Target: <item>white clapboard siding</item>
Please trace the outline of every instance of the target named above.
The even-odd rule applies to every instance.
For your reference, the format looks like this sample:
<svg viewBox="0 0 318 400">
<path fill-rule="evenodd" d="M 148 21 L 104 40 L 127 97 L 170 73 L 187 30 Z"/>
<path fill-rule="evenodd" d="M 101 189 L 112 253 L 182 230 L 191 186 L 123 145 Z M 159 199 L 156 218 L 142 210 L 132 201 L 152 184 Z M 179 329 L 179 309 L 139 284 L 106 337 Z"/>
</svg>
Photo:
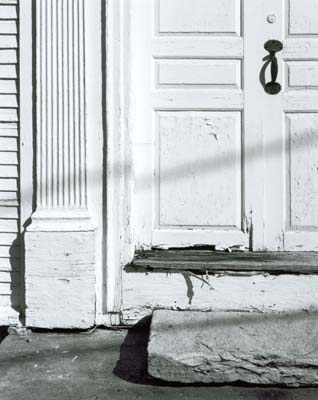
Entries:
<svg viewBox="0 0 318 400">
<path fill-rule="evenodd" d="M 11 247 L 7 245 L 0 245 L 0 259 L 2 264 L 2 261 L 5 265 L 5 260 L 9 261 L 13 258 L 19 259 L 20 255 L 20 250 L 19 246 L 11 246 Z"/>
<path fill-rule="evenodd" d="M 0 126 L 0 137 L 18 137 L 18 132 L 17 123 L 1 123 Z"/>
<path fill-rule="evenodd" d="M 5 283 L 0 282 L 0 293 L 3 295 L 11 295 L 11 291 L 12 289 L 10 283 L 7 282 Z"/>
<path fill-rule="evenodd" d="M 17 84 L 16 80 L 12 79 L 1 79 L 0 77 L 0 94 L 6 93 L 7 94 L 16 94 L 17 92 Z"/>
<path fill-rule="evenodd" d="M 11 311 L 9 315 L 12 315 L 12 309 L 11 307 L 19 307 L 19 298 L 13 298 L 9 295 L 4 295 L 0 297 L 0 321 L 4 321 L 2 323 L 4 324 L 6 320 L 3 320 L 3 316 L 2 312 L 5 311 L 7 311 L 6 308 L 10 307 L 10 312 Z M 15 315 L 13 312 L 13 316 Z M 8 315 L 7 319 L 9 317 Z"/>
<path fill-rule="evenodd" d="M 19 306 L 20 264 L 19 229 L 19 156 L 18 105 L 18 30 L 17 10 L 18 0 L 0 0 L 0 306 L 1 310 L 7 310 L 6 314 L 10 315 L 10 310 Z"/>
<path fill-rule="evenodd" d="M 16 109 L 4 108 L 0 108 L 0 122 L 17 122 L 18 120 L 18 113 Z"/>
<path fill-rule="evenodd" d="M 7 220 L 2 220 L 1 222 L 0 229 L 0 233 L 16 233 L 18 230 L 18 221 L 15 219 L 9 219 Z"/>
<path fill-rule="evenodd" d="M 5 191 L 3 192 L 10 191 L 16 191 L 18 187 L 18 184 L 17 179 L 8 179 L 0 178 L 0 191 Z"/>
<path fill-rule="evenodd" d="M 16 95 L 8 94 L 0 94 L 0 107 L 11 108 L 17 108 L 17 97 Z"/>
<path fill-rule="evenodd" d="M 0 152 L 0 163 L 2 164 L 13 165 L 17 165 L 18 163 L 18 159 L 17 154 L 16 152 L 12 152 L 4 151 L 5 152 Z"/>
<path fill-rule="evenodd" d="M 17 48 L 17 40 L 16 35 L 1 35 L 0 38 L 0 48 Z M 1 10 L 0 12 L 1 14 Z"/>
<path fill-rule="evenodd" d="M 12 207 L 0 206 L 0 219 L 13 219 L 18 218 L 18 211 L 17 207 Z"/>
<path fill-rule="evenodd" d="M 17 22 L 14 20 L 0 20 L 0 34 L 17 34 Z"/>
<path fill-rule="evenodd" d="M 16 3 L 7 3 L 3 1 L 1 1 L 0 9 L 0 13 L 1 19 L 10 20 L 16 20 L 17 18 L 17 10 Z"/>
<path fill-rule="evenodd" d="M 16 65 L 12 64 L 10 65 L 6 64 L 2 64 L 1 66 L 0 64 L 0 78 L 7 78 L 5 79 L 12 78 L 16 78 L 17 76 L 17 69 Z"/>
<path fill-rule="evenodd" d="M 15 271 L 19 271 L 20 258 L 18 257 L 13 257 L 13 256 L 10 258 L 6 257 L 0 258 L 0 271 L 4 271 L 8 272 Z"/>
<path fill-rule="evenodd" d="M 0 49 L 0 64 L 5 64 L 10 63 L 15 64 L 17 61 L 17 53 L 15 49 Z"/>
<path fill-rule="evenodd" d="M 17 166 L 7 165 L 0 165 L 0 176 L 6 178 L 18 178 L 18 171 Z"/>
<path fill-rule="evenodd" d="M 14 278 L 14 279 L 16 282 L 19 278 L 19 274 L 18 271 L 1 271 L 1 268 L 0 271 L 0 283 L 10 283 L 13 276 Z"/>
<path fill-rule="evenodd" d="M 18 238 L 18 234 L 16 233 L 4 233 L 0 232 L 0 242 L 1 244 L 10 246 L 15 244 Z"/>
<path fill-rule="evenodd" d="M 1 128 L 0 131 L 0 151 L 16 151 L 17 149 L 17 139 L 14 137 L 2 137 L 1 134 Z M 1 123 L 0 125 L 1 127 Z M 0 163 L 1 165 L 1 161 Z"/>
</svg>

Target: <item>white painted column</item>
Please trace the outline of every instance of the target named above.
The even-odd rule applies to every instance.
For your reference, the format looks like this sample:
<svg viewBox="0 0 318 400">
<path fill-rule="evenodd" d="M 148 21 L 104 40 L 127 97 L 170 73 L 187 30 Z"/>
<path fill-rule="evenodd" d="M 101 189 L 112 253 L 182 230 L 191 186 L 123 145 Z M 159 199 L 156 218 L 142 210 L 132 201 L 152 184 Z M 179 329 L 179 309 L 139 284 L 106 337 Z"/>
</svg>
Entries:
<svg viewBox="0 0 318 400">
<path fill-rule="evenodd" d="M 32 216 L 32 221 L 25 235 L 26 265 L 26 325 L 39 327 L 82 328 L 93 325 L 95 316 L 95 234 L 88 210 L 87 175 L 87 147 L 85 65 L 85 7 L 84 0 L 36 0 L 36 141 L 36 210 Z"/>
</svg>

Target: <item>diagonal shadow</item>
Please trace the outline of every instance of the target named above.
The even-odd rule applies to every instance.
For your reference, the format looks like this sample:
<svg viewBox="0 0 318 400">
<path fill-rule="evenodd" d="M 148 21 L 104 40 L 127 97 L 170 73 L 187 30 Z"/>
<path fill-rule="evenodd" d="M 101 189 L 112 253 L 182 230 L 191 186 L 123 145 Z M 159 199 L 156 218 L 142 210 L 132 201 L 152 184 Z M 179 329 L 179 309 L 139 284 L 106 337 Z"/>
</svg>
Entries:
<svg viewBox="0 0 318 400">
<path fill-rule="evenodd" d="M 187 178 L 189 170 L 197 170 L 199 175 L 207 174 L 237 165 L 237 152 L 233 151 L 228 151 L 226 155 L 220 155 L 213 158 L 208 158 L 200 160 L 190 160 L 170 168 L 164 166 L 160 176 L 162 183 L 171 182 L 176 182 Z M 284 144 L 286 150 L 290 149 L 289 138 L 280 137 L 262 147 L 256 146 L 246 146 L 242 150 L 242 164 L 245 165 L 258 159 L 263 159 L 265 153 L 270 156 L 274 157 L 282 153 L 282 147 Z M 24 282 L 24 266 L 18 266 L 18 261 L 17 254 L 18 244 L 23 245 L 23 238 L 24 232 L 22 232 L 17 240 L 12 243 L 10 247 L 10 257 L 12 268 L 12 305 L 14 309 L 18 310 L 17 303 L 19 289 L 18 282 L 18 274 L 13 272 L 20 268 L 22 291 L 20 291 L 22 308 L 24 309 L 24 299 L 25 295 Z M 311 128 L 301 134 L 293 137 L 293 145 L 296 150 L 318 147 L 318 131 L 316 135 Z M 133 175 L 133 171 L 131 163 L 127 162 L 123 163 L 116 163 L 107 167 L 113 171 L 113 180 L 119 180 L 122 178 L 126 179 Z M 153 171 L 145 171 L 138 177 L 136 190 L 148 190 L 149 184 L 154 178 Z M 100 171 L 93 172 L 89 171 L 90 180 L 88 185 L 104 185 L 104 193 L 106 183 L 104 178 L 104 184 L 100 177 Z M 29 197 L 34 195 L 34 189 L 31 185 L 29 189 L 24 192 L 24 196 Z M 56 179 L 49 180 L 45 183 L 52 187 Z"/>
</svg>

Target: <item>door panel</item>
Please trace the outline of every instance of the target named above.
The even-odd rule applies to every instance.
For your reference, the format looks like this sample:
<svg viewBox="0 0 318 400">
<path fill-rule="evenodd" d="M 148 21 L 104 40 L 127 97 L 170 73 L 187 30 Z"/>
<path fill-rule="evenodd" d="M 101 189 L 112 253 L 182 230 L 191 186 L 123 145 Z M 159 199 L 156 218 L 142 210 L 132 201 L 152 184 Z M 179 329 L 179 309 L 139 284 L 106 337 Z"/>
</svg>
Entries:
<svg viewBox="0 0 318 400">
<path fill-rule="evenodd" d="M 317 0 L 287 0 L 286 8 L 288 11 L 288 17 L 287 21 L 288 33 L 291 35 L 318 35 L 318 25 Z"/>
<path fill-rule="evenodd" d="M 181 88 L 189 86 L 199 86 L 203 88 L 209 88 L 221 86 L 223 88 L 235 88 L 237 89 L 241 87 L 241 65 L 239 60 L 226 60 L 194 59 L 159 59 L 156 61 L 157 75 L 157 86 L 161 88 Z"/>
<path fill-rule="evenodd" d="M 155 16 L 157 23 L 159 34 L 235 34 L 240 35 L 240 1 L 236 0 L 172 0 L 157 0 L 158 11 Z"/>
<path fill-rule="evenodd" d="M 156 202 L 158 219 L 157 228 L 177 228 L 214 227 L 240 230 L 241 218 L 241 191 L 240 184 L 241 180 L 239 155 L 241 151 L 241 114 L 237 111 L 220 112 L 216 111 L 158 111 L 158 125 L 156 129 L 157 137 L 155 148 L 155 152 L 158 156 L 157 165 L 155 169 L 157 196 L 158 201 Z M 190 152 L 190 148 L 196 150 Z"/>
</svg>

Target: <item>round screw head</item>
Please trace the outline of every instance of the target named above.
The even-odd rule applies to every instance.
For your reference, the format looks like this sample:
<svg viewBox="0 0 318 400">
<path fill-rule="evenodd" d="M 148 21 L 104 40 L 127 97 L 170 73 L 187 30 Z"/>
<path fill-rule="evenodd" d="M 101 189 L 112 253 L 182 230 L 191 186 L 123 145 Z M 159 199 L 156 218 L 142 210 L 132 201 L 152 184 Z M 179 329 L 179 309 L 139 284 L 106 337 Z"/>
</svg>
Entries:
<svg viewBox="0 0 318 400">
<path fill-rule="evenodd" d="M 274 14 L 269 14 L 267 17 L 267 21 L 272 24 L 276 22 L 276 15 Z"/>
</svg>

